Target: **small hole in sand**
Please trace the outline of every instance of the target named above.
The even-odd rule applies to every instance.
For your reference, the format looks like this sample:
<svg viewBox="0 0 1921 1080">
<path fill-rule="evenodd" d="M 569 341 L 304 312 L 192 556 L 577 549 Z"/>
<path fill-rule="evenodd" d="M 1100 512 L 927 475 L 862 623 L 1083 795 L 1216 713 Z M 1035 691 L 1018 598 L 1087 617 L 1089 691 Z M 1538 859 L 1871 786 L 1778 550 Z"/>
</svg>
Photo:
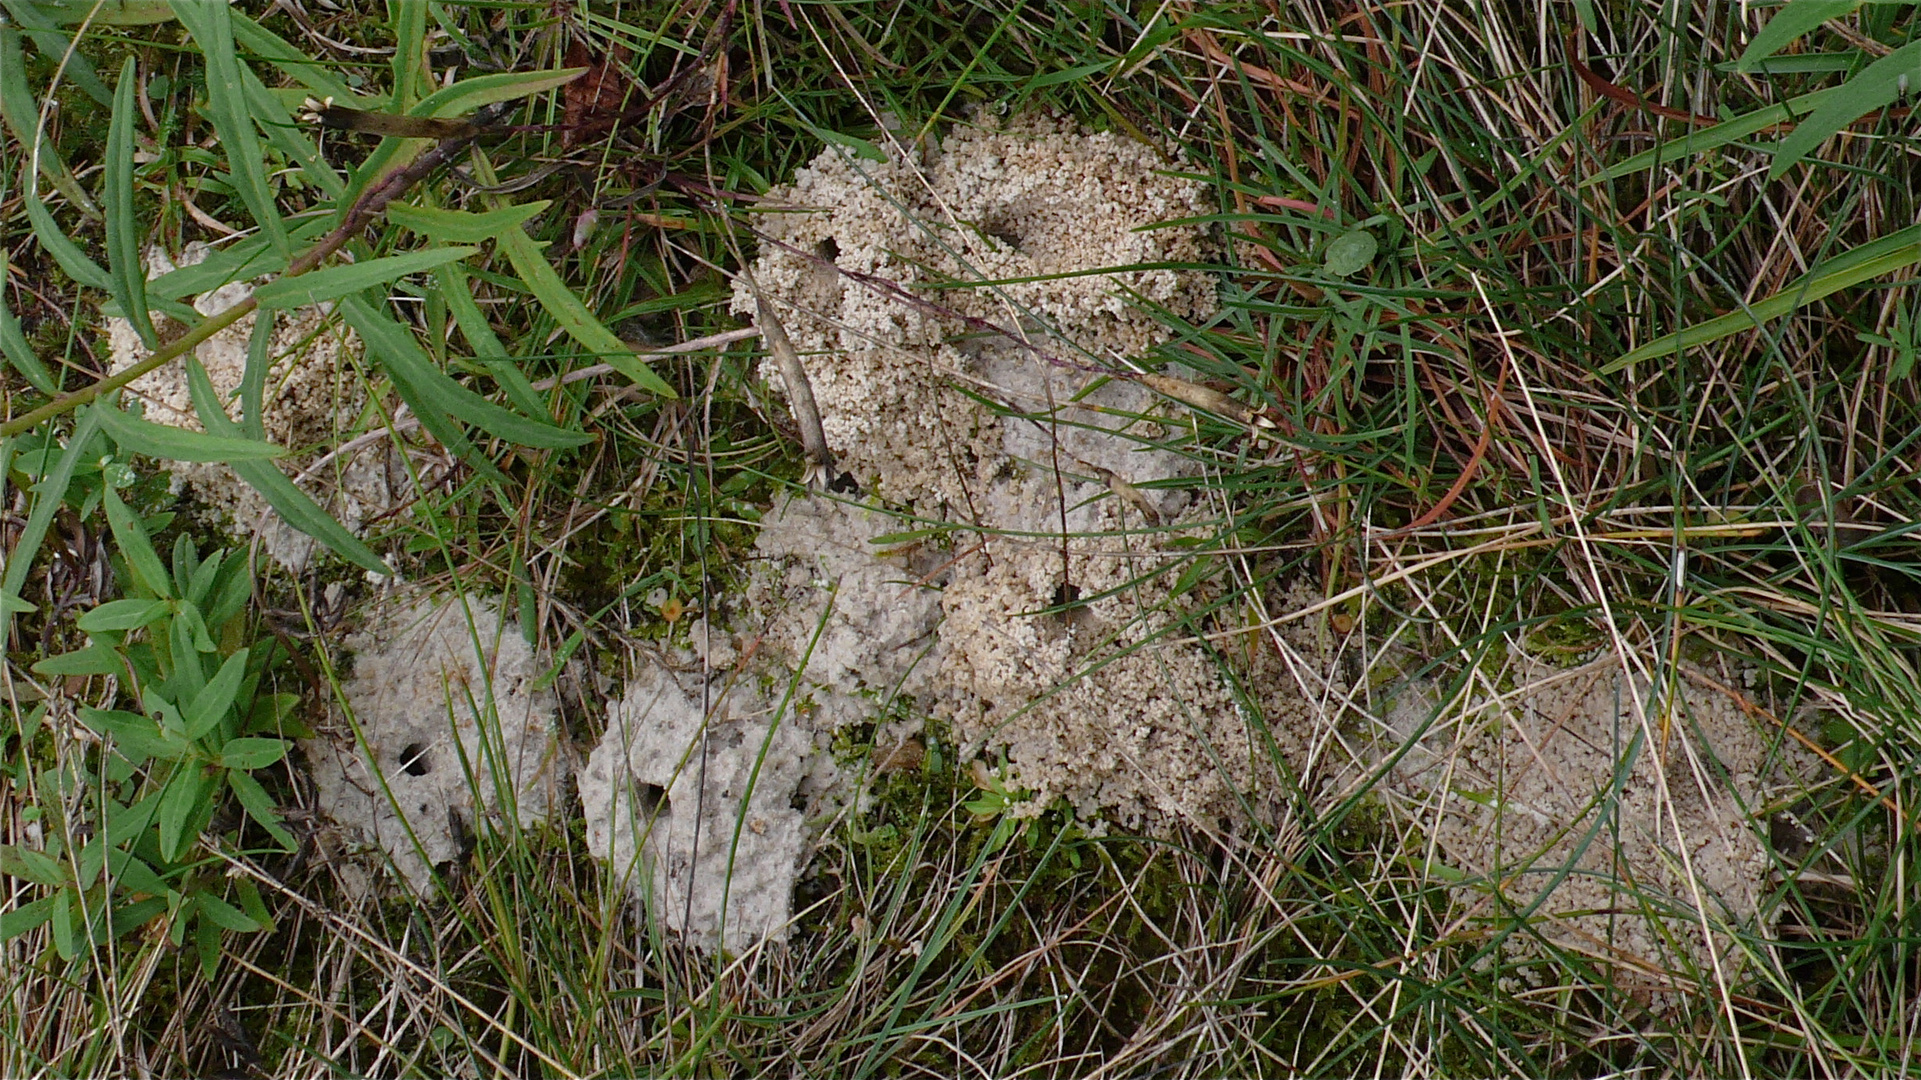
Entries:
<svg viewBox="0 0 1921 1080">
<path fill-rule="evenodd" d="M 417 777 L 427 775 L 431 768 L 425 744 L 416 742 L 409 744 L 402 749 L 399 759 L 402 770 L 409 775 Z"/>
<path fill-rule="evenodd" d="M 814 249 L 816 256 L 829 262 L 836 262 L 840 251 L 837 241 L 832 237 L 827 237 L 816 244 Z"/>
<path fill-rule="evenodd" d="M 657 785 L 636 782 L 633 791 L 633 807 L 636 817 L 643 822 L 651 821 L 662 813 L 667 802 L 667 793 L 665 789 Z"/>
</svg>

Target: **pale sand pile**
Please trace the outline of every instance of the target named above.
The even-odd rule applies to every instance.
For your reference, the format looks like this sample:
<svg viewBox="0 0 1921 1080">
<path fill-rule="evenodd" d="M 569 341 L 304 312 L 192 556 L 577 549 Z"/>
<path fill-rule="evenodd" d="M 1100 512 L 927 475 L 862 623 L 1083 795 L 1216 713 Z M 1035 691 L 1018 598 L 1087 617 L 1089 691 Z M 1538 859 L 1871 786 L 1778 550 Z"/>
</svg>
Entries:
<svg viewBox="0 0 1921 1080">
<path fill-rule="evenodd" d="M 274 462 L 349 530 L 362 535 L 370 521 L 402 504 L 411 484 L 390 440 L 376 440 L 350 454 L 329 457 L 310 477 L 299 474 L 359 432 L 367 401 L 362 381 L 352 369 L 352 353 L 358 346 L 350 332 L 329 321 L 325 305 L 276 311 L 261 417 L 265 440 L 291 452 Z M 174 462 L 169 465 L 176 484 L 190 488 L 197 500 L 228 517 L 237 533 L 255 535 L 275 561 L 296 572 L 306 567 L 318 541 L 286 524 L 258 493 L 222 463 Z M 237 394 L 246 370 L 249 342 L 260 312 L 242 318 L 194 350 L 232 419 L 239 420 L 242 406 Z M 192 403 L 184 362 L 176 361 L 136 379 L 127 390 L 144 403 L 146 419 L 191 430 L 202 430 Z M 107 319 L 112 371 L 121 371 L 149 357 L 127 319 Z M 233 282 L 203 294 L 192 305 L 204 316 L 219 314 L 252 294 L 249 282 Z M 207 257 L 206 245 L 193 244 L 183 254 L 180 265 L 195 265 Z M 153 277 L 175 268 L 161 252 L 149 254 Z"/>
<path fill-rule="evenodd" d="M 1193 475 L 1189 459 L 1148 445 L 1166 436 L 1170 417 L 1146 388 L 1102 372 L 1163 370 L 1147 354 L 1165 333 L 1129 296 L 1195 319 L 1214 307 L 1213 281 L 1202 273 L 1158 268 L 1085 273 L 1138 263 L 1199 262 L 1207 253 L 1201 228 L 1148 226 L 1208 212 L 1203 184 L 1160 173 L 1171 166 L 1146 146 L 1045 118 L 954 131 L 941 143 L 873 164 L 830 150 L 769 199 L 796 211 L 763 216 L 767 241 L 753 270 L 804 357 L 831 450 L 869 494 L 959 528 L 944 548 L 861 566 L 852 553 L 866 536 L 902 529 L 838 509 L 793 504 L 773 512 L 759 550 L 789 568 L 775 586 L 788 606 L 766 640 L 790 663 L 799 663 L 831 598 L 830 634 L 814 645 L 806 675 L 825 690 L 819 723 L 842 724 L 860 713 L 837 705 L 851 691 L 912 694 L 951 725 L 965 752 L 1004 753 L 1033 813 L 1064 796 L 1080 812 L 1134 825 L 1185 819 L 1213 822 L 1238 811 L 1238 794 L 1264 784 L 1271 761 L 1214 659 L 1193 640 L 1199 624 L 1184 621 L 1203 593 L 1171 596 L 1172 541 L 1196 532 L 1125 533 L 1202 516 L 1181 486 L 1148 486 Z M 1009 281 L 994 288 L 940 288 L 941 281 Z M 1088 601 L 1059 616 L 1035 614 L 1077 596 Z M 1311 722 L 1299 700 L 1278 723 Z M 753 313 L 754 297 L 742 287 L 734 310 Z M 927 304 L 861 280 L 896 284 Z"/>
<path fill-rule="evenodd" d="M 1771 740 L 1729 696 L 1682 680 L 1665 711 L 1642 680 L 1627 681 L 1612 656 L 1566 670 L 1524 659 L 1511 674 L 1520 688 L 1500 698 L 1445 710 L 1446 719 L 1416 740 L 1383 787 L 1429 833 L 1444 864 L 1468 876 L 1465 888 L 1484 895 L 1476 906 L 1498 926 L 1513 912 L 1533 910 L 1534 929 L 1554 944 L 1616 966 L 1658 999 L 1668 984 L 1660 973 L 1689 969 L 1710 974 L 1717 957 L 1725 972 L 1742 966 L 1730 932 L 1752 930 L 1771 865 L 1756 816 L 1764 805 L 1802 791 L 1819 764 L 1796 744 Z M 1431 686 L 1406 694 L 1383 735 L 1400 746 L 1413 738 L 1434 707 Z M 1540 956 L 1540 942 L 1521 933 L 1509 938 L 1509 959 Z"/>
<path fill-rule="evenodd" d="M 534 688 L 544 669 L 514 623 L 502 621 L 489 600 L 436 597 L 413 602 L 391 598 L 374 607 L 361 630 L 346 640 L 353 668 L 342 689 L 353 718 L 338 716 L 331 730 L 302 743 L 323 812 L 386 851 L 406 882 L 418 892 L 430 883 L 430 868 L 460 856 L 480 814 L 524 826 L 547 820 L 561 804 L 561 786 L 570 771 L 568 754 L 557 730 L 558 700 L 552 690 Z"/>
</svg>

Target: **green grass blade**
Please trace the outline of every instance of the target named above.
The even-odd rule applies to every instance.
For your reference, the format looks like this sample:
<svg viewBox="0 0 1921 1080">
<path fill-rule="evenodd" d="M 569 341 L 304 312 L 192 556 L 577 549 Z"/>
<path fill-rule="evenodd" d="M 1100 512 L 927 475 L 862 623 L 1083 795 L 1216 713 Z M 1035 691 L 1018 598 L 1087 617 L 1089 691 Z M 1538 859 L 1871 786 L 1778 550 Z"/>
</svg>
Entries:
<svg viewBox="0 0 1921 1080">
<path fill-rule="evenodd" d="M 1762 324 L 1836 292 L 1921 261 L 1921 226 L 1912 226 L 1822 264 L 1773 295 L 1741 309 L 1658 338 L 1611 361 L 1600 369 L 1600 374 L 1612 373 L 1644 360 L 1681 351 L 1721 339 Z"/>
<path fill-rule="evenodd" d="M 1680 138 L 1632 156 L 1609 167 L 1581 182 L 1585 187 L 1641 172 L 1738 142 L 1778 124 L 1786 123 L 1807 115 L 1841 92 L 1844 87 L 1833 87 L 1795 97 L 1783 103 L 1757 110 L 1718 124 L 1690 132 Z"/>
<path fill-rule="evenodd" d="M 231 462 L 234 472 L 261 494 L 287 524 L 314 538 L 345 559 L 363 568 L 385 575 L 392 572 L 374 551 L 316 503 L 275 466 L 266 461 L 254 459 Z M 210 433 L 237 438 L 242 430 L 225 412 L 210 379 L 196 357 L 190 353 L 186 356 L 190 395 L 202 424 Z"/>
<path fill-rule="evenodd" d="M 72 48 L 70 38 L 55 28 L 56 24 L 45 5 L 32 3 L 27 0 L 0 0 L 0 4 L 14 19 L 42 56 L 65 59 L 63 78 L 77 85 L 102 106 L 110 106 L 113 96 L 85 54 Z"/>
<path fill-rule="evenodd" d="M 334 77 L 325 64 L 305 54 L 288 42 L 241 12 L 235 10 L 230 17 L 231 31 L 236 44 L 245 47 L 249 52 L 270 64 L 318 96 L 336 98 L 344 102 L 353 96 L 353 92 L 346 83 Z"/>
<path fill-rule="evenodd" d="M 480 250 L 471 246 L 427 249 L 355 263 L 334 266 L 290 278 L 283 278 L 259 287 L 254 294 L 262 310 L 267 310 L 316 304 L 360 292 L 407 275 L 428 270 L 466 258 Z"/>
<path fill-rule="evenodd" d="M 513 229 L 502 235 L 498 245 L 507 255 L 515 271 L 547 311 L 564 330 L 589 352 L 599 357 L 641 388 L 667 398 L 677 397 L 672 388 L 660 377 L 642 365 L 629 348 L 588 310 L 586 306 L 565 284 L 543 254 L 538 244 L 522 230 Z"/>
<path fill-rule="evenodd" d="M 205 59 L 211 118 L 228 161 L 232 184 L 277 251 L 290 255 L 291 243 L 265 174 L 264 159 L 235 47 L 228 4 L 206 3 L 195 0 L 175 0 L 174 11 L 198 44 Z"/>
<path fill-rule="evenodd" d="M 228 462 L 253 459 L 269 459 L 284 455 L 286 451 L 271 444 L 254 440 L 205 434 L 142 419 L 108 406 L 98 408 L 101 424 L 116 443 L 128 450 L 164 460 L 202 462 Z"/>
<path fill-rule="evenodd" d="M 1815 29 L 1827 20 L 1845 17 L 1859 6 L 1859 0 L 1797 0 L 1781 7 L 1761 30 L 1756 33 L 1736 63 L 1737 72 L 1747 73 L 1760 61 L 1780 51 L 1794 40 Z"/>
<path fill-rule="evenodd" d="M 1769 179 L 1778 179 L 1826 140 L 1857 118 L 1895 101 L 1907 85 L 1921 85 L 1921 41 L 1916 41 L 1892 52 L 1850 79 L 1778 144 Z"/>
<path fill-rule="evenodd" d="M 420 347 L 409 330 L 371 304 L 361 294 L 342 298 L 341 311 L 358 333 L 426 427 L 440 437 L 442 428 L 459 437 L 452 421 L 460 421 L 520 445 L 542 448 L 566 448 L 591 441 L 591 436 L 529 419 L 491 402 L 453 380 L 435 366 Z"/>
<path fill-rule="evenodd" d="M 135 219 L 133 183 L 133 128 L 136 115 L 135 59 L 129 55 L 124 62 L 115 91 L 106 153 L 104 203 L 114 299 L 147 348 L 156 348 L 158 341 L 148 308 L 145 289 L 146 273 L 140 251 L 140 231 Z"/>
</svg>

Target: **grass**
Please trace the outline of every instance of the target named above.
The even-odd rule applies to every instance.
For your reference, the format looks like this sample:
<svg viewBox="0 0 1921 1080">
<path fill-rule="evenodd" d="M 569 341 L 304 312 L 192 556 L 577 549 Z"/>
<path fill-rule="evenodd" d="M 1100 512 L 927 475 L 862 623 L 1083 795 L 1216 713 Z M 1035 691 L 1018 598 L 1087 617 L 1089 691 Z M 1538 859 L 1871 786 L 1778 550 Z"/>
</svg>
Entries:
<svg viewBox="0 0 1921 1080">
<path fill-rule="evenodd" d="M 1194 614 L 1168 634 L 1216 634 L 1222 669 L 1253 713 L 1289 685 L 1327 704 L 1328 723 L 1283 752 L 1246 822 L 1177 822 L 1143 837 L 1051 808 L 1027 824 L 985 815 L 967 763 L 937 739 L 922 769 L 876 779 L 872 804 L 821 832 L 788 944 L 721 956 L 689 950 L 628 901 L 575 824 L 531 832 L 478 825 L 473 851 L 420 900 L 352 889 L 354 860 L 318 819 L 297 763 L 258 773 L 307 844 L 289 854 L 237 811 L 211 818 L 179 890 L 256 890 L 273 928 L 217 936 L 210 974 L 158 924 L 63 954 L 48 923 L 6 939 L 0 1073 L 715 1075 L 1811 1074 L 1902 1070 L 1915 1003 L 1912 834 L 1918 606 L 1911 268 L 1898 249 L 1878 274 L 1814 298 L 1822 273 L 1914 222 L 1912 140 L 1899 115 L 1868 106 L 1845 132 L 1772 180 L 1774 131 L 1711 141 L 1712 123 L 1843 82 L 1833 70 L 1735 70 L 1763 9 L 1415 2 L 1383 7 L 945 3 L 397 6 L 393 18 L 316 6 L 261 17 L 294 51 L 273 63 L 243 31 L 239 61 L 271 89 L 301 78 L 417 100 L 450 64 L 530 72 L 608 55 L 633 86 L 694 88 L 630 123 L 621 143 L 533 130 L 487 145 L 504 177 L 564 156 L 570 167 L 498 197 L 431 172 L 402 201 L 459 209 L 551 198 L 535 228 L 560 282 L 605 326 L 657 348 L 737 328 L 724 309 L 744 208 L 826 145 L 966 123 L 969 108 L 1052 109 L 1180 153 L 1218 196 L 1220 313 L 1202 326 L 1172 325 L 1164 353 L 1272 422 L 1272 437 L 1204 408 L 1165 445 L 1192 458 L 1217 521 L 1191 554 Z M 684 631 L 669 601 L 706 613 L 728 604 L 763 510 L 803 474 L 794 425 L 741 342 L 646 361 L 679 397 L 634 392 L 570 331 L 568 311 L 492 247 L 462 264 L 472 293 L 410 277 L 389 311 L 445 384 L 369 359 L 357 373 L 373 405 L 336 435 L 396 428 L 427 493 L 366 539 L 415 585 L 501 598 L 543 651 L 582 665 L 557 683 L 569 732 L 587 746 L 632 655 Z M 1507 731 L 1534 673 L 1515 653 L 1596 663 L 1671 690 L 1623 707 L 1629 728 L 1651 731 L 1692 671 L 1738 687 L 1773 761 L 1789 760 L 1798 730 L 1831 756 L 1776 802 L 1742 808 L 1767 860 L 1756 913 L 1717 925 L 1732 951 L 1711 965 L 1681 944 L 1700 924 L 1688 898 L 1622 879 L 1620 909 L 1677 911 L 1666 947 L 1625 960 L 1435 847 L 1438 807 L 1409 798 L 1376 763 L 1397 750 L 1381 726 L 1414 682 L 1439 691 L 1422 719 L 1464 769 L 1473 733 Z M 0 178 L 9 421 L 106 375 L 101 303 L 131 299 L 127 236 L 169 248 L 234 229 L 339 206 L 344 181 L 264 124 L 266 172 L 233 167 L 230 92 L 180 25 L 60 27 L 9 1 Z M 71 410 L 7 442 L 7 586 L 19 601 L 5 670 L 4 843 L 29 848 L 105 824 L 74 780 L 108 768 L 72 710 L 140 707 L 117 676 L 36 674 L 33 664 L 86 644 L 74 618 L 125 589 L 98 492 L 114 483 L 167 550 L 182 533 L 218 547 L 210 514 L 167 493 L 138 436 L 87 443 Z M 298 695 L 312 723 L 338 694 L 342 633 L 377 590 L 336 555 L 310 575 L 258 566 L 250 634 L 287 647 L 263 688 Z M 1852 71 L 1906 43 L 1916 24 L 1905 7 L 1870 4 L 1802 40 Z M 1654 341 L 1745 308 L 1780 311 L 1692 348 L 1616 363 Z M 423 244 L 378 214 L 345 242 L 358 266 Z M 551 451 L 497 441 L 476 401 L 542 420 Z M 1722 783 L 1699 756 L 1668 767 L 1675 792 Z M 29 189 L 98 276 L 28 221 Z M 564 120 L 549 94 L 514 103 L 514 123 Z M 412 436 L 390 411 L 403 395 L 416 416 L 465 420 Z M 129 60 L 143 96 L 115 122 L 116 73 Z M 5 911 L 18 912 L 53 888 L 13 876 Z M 372 139 L 332 135 L 338 165 L 374 152 Z M 1597 93 L 1573 62 L 1640 99 Z M 56 81 L 58 33 L 79 41 Z M 1303 580 L 1323 606 L 1295 620 Z M 131 185 L 109 158 L 131 143 Z M 1362 229 L 1377 250 L 1348 267 Z"/>
</svg>

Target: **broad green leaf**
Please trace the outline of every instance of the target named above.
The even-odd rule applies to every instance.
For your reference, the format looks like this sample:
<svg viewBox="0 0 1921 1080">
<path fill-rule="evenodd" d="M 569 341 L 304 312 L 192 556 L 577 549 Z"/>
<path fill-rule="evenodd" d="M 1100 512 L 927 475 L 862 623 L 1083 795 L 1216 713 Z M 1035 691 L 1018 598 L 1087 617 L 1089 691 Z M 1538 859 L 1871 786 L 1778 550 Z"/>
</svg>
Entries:
<svg viewBox="0 0 1921 1080">
<path fill-rule="evenodd" d="M 159 833 L 161 856 L 167 863 L 177 862 L 193 843 L 210 806 L 210 786 L 200 764 L 188 761 L 177 766 L 161 799 L 159 818 Z"/>
<path fill-rule="evenodd" d="M 261 926 L 237 908 L 210 893 L 202 893 L 200 899 L 200 911 L 203 917 L 209 919 L 215 924 L 225 929 L 242 933 L 251 933 L 260 930 Z"/>
<path fill-rule="evenodd" d="M 812 134 L 827 144 L 847 151 L 858 158 L 878 163 L 885 163 L 887 159 L 885 152 L 871 141 L 811 125 L 806 125 Z"/>
<path fill-rule="evenodd" d="M 198 44 L 204 60 L 211 118 L 229 165 L 231 183 L 274 248 L 285 255 L 291 252 L 291 242 L 266 177 L 264 157 L 249 105 L 233 36 L 230 7 L 225 3 L 208 3 L 203 0 L 174 0 L 174 11 Z"/>
<path fill-rule="evenodd" d="M 240 771 L 228 771 L 227 778 L 229 785 L 249 815 L 289 852 L 299 850 L 298 841 L 283 826 L 277 807 L 262 785 L 248 774 Z"/>
<path fill-rule="evenodd" d="M 144 525 L 110 486 L 103 489 L 103 504 L 119 552 L 127 562 L 141 586 L 155 596 L 169 598 L 173 596 L 172 579 L 158 553 L 153 547 Z"/>
<path fill-rule="evenodd" d="M 122 599 L 104 603 L 81 615 L 76 621 L 76 627 L 90 634 L 129 630 L 147 625 L 165 615 L 172 606 L 166 599 Z"/>
<path fill-rule="evenodd" d="M 33 489 L 32 509 L 26 523 L 7 558 L 4 580 L 0 580 L 0 590 L 19 597 L 35 557 L 60 507 L 73 476 L 93 437 L 100 430 L 99 407 L 86 407 L 78 412 L 77 422 L 57 463 Z"/>
<path fill-rule="evenodd" d="M 0 873 L 48 886 L 57 887 L 71 880 L 72 876 L 65 865 L 42 852 L 22 846 L 0 845 Z"/>
<path fill-rule="evenodd" d="M 431 362 L 409 330 L 377 308 L 360 295 L 341 299 L 342 312 L 393 381 L 396 389 L 428 428 L 439 438 L 434 422 L 464 442 L 464 436 L 443 418 L 462 421 L 503 439 L 522 445 L 545 448 L 571 447 L 591 441 L 591 436 L 531 420 L 493 403 L 449 378 Z"/>
<path fill-rule="evenodd" d="M 23 905 L 15 909 L 0 914 L 0 944 L 24 933 L 36 929 L 47 922 L 53 914 L 55 903 L 64 901 L 66 895 L 62 892 Z"/>
<path fill-rule="evenodd" d="M 124 674 L 127 669 L 122 657 L 113 649 L 104 645 L 94 644 L 78 650 L 49 657 L 35 662 L 30 669 L 37 674 L 52 676 L 81 675 L 111 675 Z"/>
<path fill-rule="evenodd" d="M 185 756 L 191 748 L 184 738 L 176 733 L 166 732 L 150 717 L 121 710 L 102 710 L 84 707 L 78 711 L 80 719 L 90 729 L 103 736 L 111 736 L 128 756 L 137 760 L 152 758 L 174 760 Z"/>
<path fill-rule="evenodd" d="M 584 74 L 589 69 L 581 67 L 544 71 L 507 73 L 484 75 L 460 81 L 425 97 L 407 111 L 410 115 L 440 118 L 460 117 L 484 106 L 517 99 L 564 85 Z"/>
<path fill-rule="evenodd" d="M 117 883 L 120 890 L 127 893 L 164 897 L 169 891 L 168 885 L 148 864 L 129 851 L 116 847 L 107 856 L 107 872 Z"/>
<path fill-rule="evenodd" d="M 1351 276 L 1367 268 L 1372 262 L 1378 250 L 1378 242 L 1371 232 L 1358 228 L 1341 236 L 1329 243 L 1325 253 L 1324 264 L 1329 273 L 1341 277 Z"/>
<path fill-rule="evenodd" d="M 318 505 L 273 464 L 259 460 L 243 460 L 229 463 L 234 472 L 263 496 L 286 523 L 321 542 L 340 556 L 365 569 L 384 575 L 392 572 L 376 553 Z M 209 432 L 230 437 L 238 436 L 240 429 L 224 411 L 208 376 L 196 357 L 188 353 L 186 360 L 190 391 L 198 417 Z"/>
<path fill-rule="evenodd" d="M 289 308 L 332 300 L 385 283 L 406 275 L 428 270 L 468 257 L 480 249 L 473 247 L 447 247 L 429 249 L 317 270 L 290 278 L 281 278 L 259 287 L 254 295 L 262 309 Z"/>
<path fill-rule="evenodd" d="M 1767 23 L 1754 36 L 1736 63 L 1736 70 L 1745 74 L 1758 62 L 1778 52 L 1793 41 L 1831 19 L 1843 18 L 1859 7 L 1859 0 L 1796 0 L 1780 7 Z"/>
<path fill-rule="evenodd" d="M 187 641 L 195 652 L 203 654 L 217 652 L 217 647 L 206 625 L 203 614 L 197 604 L 182 599 L 178 604 L 174 626 L 174 639 Z M 194 685 L 196 693 L 201 684 L 196 679 Z M 188 659 L 183 654 L 180 658 L 184 664 Z"/>
<path fill-rule="evenodd" d="M 149 313 L 145 292 L 146 273 L 140 251 L 140 230 L 135 217 L 133 182 L 134 125 L 138 114 L 135 101 L 135 59 L 128 55 L 123 64 L 114 99 L 106 148 L 104 202 L 114 299 L 147 348 L 155 348 L 158 341 Z"/>
<path fill-rule="evenodd" d="M 430 73 L 425 69 L 426 57 L 425 40 L 428 4 L 423 0 L 390 0 L 388 11 L 396 46 L 390 64 L 393 75 L 391 109 L 403 113 L 432 86 Z"/>
<path fill-rule="evenodd" d="M 1893 103 L 1907 85 L 1921 86 L 1921 41 L 1914 41 L 1878 60 L 1849 80 L 1777 145 L 1769 179 L 1778 179 L 1824 141 L 1864 114 Z"/>
<path fill-rule="evenodd" d="M 37 610 L 37 605 L 27 601 L 12 593 L 0 591 L 0 617 L 31 612 Z"/>
<path fill-rule="evenodd" d="M 167 0 L 32 0 L 30 7 L 59 23 L 85 23 L 96 26 L 139 26 L 171 21 L 175 18 L 171 5 Z"/>
<path fill-rule="evenodd" d="M 229 283 L 283 271 L 289 260 L 274 250 L 266 237 L 256 235 L 207 255 L 201 262 L 172 270 L 148 282 L 147 291 L 150 298 L 176 299 L 187 296 L 196 296 Z M 315 241 L 329 229 L 330 221 L 324 217 L 304 221 L 289 234 L 297 242 Z"/>
<path fill-rule="evenodd" d="M 478 213 L 396 203 L 390 205 L 386 212 L 388 219 L 434 241 L 442 243 L 477 243 L 497 238 L 508 230 L 517 228 L 550 206 L 550 199 L 510 206 L 483 213 Z"/>
<path fill-rule="evenodd" d="M 641 388 L 666 398 L 677 398 L 671 386 L 640 363 L 630 348 L 599 320 L 560 278 L 536 242 L 523 231 L 516 229 L 503 234 L 498 241 L 499 249 L 505 251 L 516 273 L 560 326 L 590 353 L 594 354 Z"/>
<path fill-rule="evenodd" d="M 1611 373 L 1641 361 L 1682 351 L 1748 330 L 1836 292 L 1921 262 L 1921 226 L 1913 226 L 1820 263 L 1800 278 L 1774 294 L 1741 309 L 1664 336 L 1635 349 L 1602 367 L 1601 374 Z"/>
<path fill-rule="evenodd" d="M 213 731 L 233 708 L 244 676 L 249 649 L 242 648 L 227 659 L 216 674 L 189 702 L 183 711 L 186 736 L 191 739 L 198 739 Z"/>
<path fill-rule="evenodd" d="M 283 739 L 256 737 L 242 737 L 228 741 L 219 752 L 218 763 L 228 768 L 248 771 L 273 765 L 285 756 L 288 745 Z"/>
<path fill-rule="evenodd" d="M 271 444 L 248 439 L 219 436 L 156 423 L 123 412 L 105 403 L 98 408 L 102 424 L 117 444 L 130 451 L 165 460 L 201 462 L 230 462 L 249 459 L 268 459 L 284 455 L 287 451 Z"/>
<path fill-rule="evenodd" d="M 27 192 L 23 194 L 22 204 L 36 238 L 43 248 L 74 281 L 104 293 L 112 293 L 114 287 L 110 275 L 81 250 L 58 224 L 35 193 Z"/>
</svg>

